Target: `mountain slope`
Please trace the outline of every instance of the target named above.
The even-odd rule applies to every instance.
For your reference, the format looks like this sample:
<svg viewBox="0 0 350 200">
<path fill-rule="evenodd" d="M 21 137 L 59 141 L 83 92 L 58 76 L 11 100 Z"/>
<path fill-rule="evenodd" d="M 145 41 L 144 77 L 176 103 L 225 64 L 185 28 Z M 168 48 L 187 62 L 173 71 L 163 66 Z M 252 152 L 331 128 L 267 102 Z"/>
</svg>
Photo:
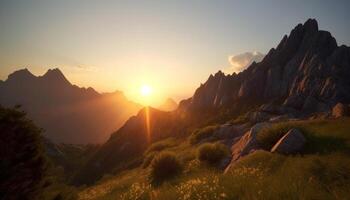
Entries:
<svg viewBox="0 0 350 200">
<path fill-rule="evenodd" d="M 316 20 L 311 19 L 302 24 L 297 25 L 291 32 L 289 36 L 284 36 L 277 48 L 270 51 L 260 63 L 254 63 L 241 73 L 229 75 L 225 75 L 220 71 L 214 75 L 210 75 L 207 81 L 198 88 L 192 97 L 181 102 L 178 109 L 172 112 L 151 111 L 151 118 L 158 119 L 152 122 L 152 127 L 156 127 L 156 134 L 163 137 L 176 135 L 180 133 L 185 134 L 190 130 L 194 128 L 216 123 L 221 121 L 207 121 L 211 118 L 220 118 L 220 115 L 226 115 L 231 118 L 235 115 L 266 103 L 272 103 L 282 105 L 305 114 L 329 110 L 336 102 L 350 103 L 350 82 L 348 78 L 350 74 L 350 48 L 345 46 L 338 47 L 336 42 L 329 32 L 319 30 Z M 91 183 L 106 173 L 110 173 L 114 168 L 118 168 L 121 164 L 141 156 L 148 145 L 145 130 L 145 117 L 144 111 L 129 119 L 109 140 L 93 158 L 82 172 L 78 184 Z M 90 180 L 82 180 L 83 175 L 91 174 Z M 107 164 L 108 168 L 100 167 Z M 161 137 L 155 137 L 155 141 Z M 127 155 L 126 152 L 133 152 Z"/>
<path fill-rule="evenodd" d="M 171 111 L 175 110 L 178 106 L 176 102 L 171 98 L 167 98 L 165 102 L 157 108 L 164 111 Z"/>
<path fill-rule="evenodd" d="M 9 75 L 7 80 L 0 84 L 0 104 L 6 106 L 13 106 L 19 103 L 32 119 L 41 127 L 45 129 L 45 135 L 52 140 L 56 142 L 75 143 L 99 143 L 104 142 L 113 131 L 121 126 L 127 118 L 136 113 L 141 108 L 138 104 L 128 101 L 124 95 L 118 91 L 111 93 L 100 94 L 91 88 L 80 88 L 70 83 L 59 69 L 50 69 L 42 76 L 36 77 L 26 69 L 15 72 Z"/>
<path fill-rule="evenodd" d="M 146 107 L 141 109 L 137 115 L 130 118 L 119 130 L 112 134 L 110 138 L 99 150 L 75 178 L 74 183 L 78 185 L 88 183 L 92 183 L 101 178 L 103 174 L 112 172 L 112 170 L 116 171 L 131 167 L 140 162 L 138 158 L 147 147 L 152 142 L 172 136 L 184 135 L 184 128 L 180 121 L 175 113 L 161 111 L 150 107 Z"/>
<path fill-rule="evenodd" d="M 213 76 L 212 74 L 207 81 L 198 88 L 192 98 L 181 103 L 180 108 L 183 110 L 199 110 L 216 109 L 223 106 L 231 106 L 236 105 L 239 107 L 246 104 L 250 105 L 274 102 L 280 102 L 287 106 L 301 110 L 311 112 L 327 110 L 338 102 L 350 102 L 350 82 L 348 78 L 350 74 L 350 48 L 345 46 L 338 47 L 336 41 L 329 32 L 318 29 L 317 21 L 313 19 L 309 19 L 303 24 L 298 24 L 291 32 L 289 36 L 285 35 L 276 49 L 272 48 L 262 61 L 258 63 L 254 63 L 241 73 L 229 75 L 225 75 L 220 71 Z"/>
</svg>

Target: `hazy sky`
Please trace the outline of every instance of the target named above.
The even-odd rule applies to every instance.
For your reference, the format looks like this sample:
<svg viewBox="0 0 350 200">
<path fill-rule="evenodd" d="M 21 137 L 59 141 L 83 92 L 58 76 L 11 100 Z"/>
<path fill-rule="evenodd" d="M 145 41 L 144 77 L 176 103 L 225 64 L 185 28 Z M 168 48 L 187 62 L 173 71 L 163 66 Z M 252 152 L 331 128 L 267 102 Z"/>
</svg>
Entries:
<svg viewBox="0 0 350 200">
<path fill-rule="evenodd" d="M 350 1 L 311 1 L 266 1 L 260 0 L 250 1 L 178 0 L 107 1 L 71 0 L 44 0 L 40 1 L 28 0 L 0 0 L 0 79 L 4 80 L 11 71 L 26 67 L 36 75 L 41 75 L 49 68 L 59 67 L 73 84 L 86 87 L 91 86 L 101 92 L 119 90 L 123 90 L 130 99 L 136 99 L 140 85 L 149 84 L 153 87 L 155 96 L 163 98 L 170 96 L 177 100 L 191 96 L 195 89 L 212 73 L 230 68 L 229 57 L 247 52 L 258 52 L 265 53 L 271 48 L 276 46 L 284 34 L 289 33 L 292 28 L 299 23 L 303 23 L 307 18 L 316 18 L 321 29 L 330 31 L 340 44 L 350 45 Z"/>
</svg>

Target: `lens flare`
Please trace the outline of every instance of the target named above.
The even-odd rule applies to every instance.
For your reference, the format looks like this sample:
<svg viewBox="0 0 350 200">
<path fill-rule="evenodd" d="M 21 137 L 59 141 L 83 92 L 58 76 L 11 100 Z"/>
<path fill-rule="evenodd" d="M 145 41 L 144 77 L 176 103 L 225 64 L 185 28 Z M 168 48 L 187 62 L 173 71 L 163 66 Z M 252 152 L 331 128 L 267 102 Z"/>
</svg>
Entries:
<svg viewBox="0 0 350 200">
<path fill-rule="evenodd" d="M 150 119 L 149 106 L 146 106 L 145 109 L 145 119 L 146 121 L 147 141 L 149 144 L 151 141 L 151 134 Z"/>
</svg>

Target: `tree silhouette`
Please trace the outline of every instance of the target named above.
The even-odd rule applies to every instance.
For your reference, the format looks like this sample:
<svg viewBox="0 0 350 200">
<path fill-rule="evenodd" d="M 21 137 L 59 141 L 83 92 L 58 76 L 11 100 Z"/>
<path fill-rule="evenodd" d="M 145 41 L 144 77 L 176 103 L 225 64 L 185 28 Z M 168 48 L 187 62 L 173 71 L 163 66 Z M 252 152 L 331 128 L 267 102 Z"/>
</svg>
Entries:
<svg viewBox="0 0 350 200">
<path fill-rule="evenodd" d="M 12 200 L 13 199 L 37 199 L 43 187 L 47 167 L 46 160 L 41 142 L 41 130 L 37 127 L 36 127 L 32 121 L 26 118 L 26 114 L 17 107 L 13 108 L 4 108 L 0 105 L 0 199 Z"/>
</svg>

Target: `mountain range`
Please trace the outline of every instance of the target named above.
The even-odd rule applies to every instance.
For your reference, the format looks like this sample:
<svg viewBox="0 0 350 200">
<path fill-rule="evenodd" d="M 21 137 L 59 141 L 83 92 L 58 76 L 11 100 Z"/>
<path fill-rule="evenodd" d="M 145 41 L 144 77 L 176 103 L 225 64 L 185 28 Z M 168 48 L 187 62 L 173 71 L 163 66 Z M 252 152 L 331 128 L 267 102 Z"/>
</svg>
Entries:
<svg viewBox="0 0 350 200">
<path fill-rule="evenodd" d="M 117 129 L 131 116 L 137 113 L 141 106 L 127 99 L 122 92 L 118 91 L 111 93 L 99 93 L 92 88 L 81 88 L 70 83 L 59 69 L 49 69 L 43 76 L 36 76 L 26 69 L 19 70 L 14 72 L 8 76 L 7 80 L 0 82 L 0 104 L 4 106 L 10 106 L 21 105 L 23 110 L 27 112 L 29 116 L 40 127 L 44 129 L 45 136 L 57 143 L 61 142 L 78 144 L 97 143 L 105 142 L 108 138 L 111 132 Z"/>
<path fill-rule="evenodd" d="M 178 106 L 178 104 L 171 98 L 167 98 L 164 103 L 159 106 L 158 109 L 164 111 L 171 111 L 175 110 Z"/>
<path fill-rule="evenodd" d="M 104 175 L 118 169 L 128 169 L 140 162 L 140 158 L 149 144 L 167 137 L 179 137 L 188 136 L 190 132 L 209 123 L 220 123 L 238 117 L 243 114 L 253 123 L 283 116 L 290 118 L 304 118 L 320 112 L 325 113 L 330 112 L 332 107 L 338 103 L 350 104 L 350 48 L 344 45 L 338 46 L 336 40 L 329 32 L 319 30 L 317 20 L 309 19 L 303 24 L 299 24 L 291 31 L 289 35 L 285 35 L 277 47 L 271 49 L 261 62 L 252 64 L 243 72 L 226 75 L 220 71 L 210 76 L 206 82 L 199 87 L 191 98 L 181 101 L 178 108 L 170 113 L 147 107 L 141 110 L 137 115 L 132 117 L 118 130 L 108 140 L 89 161 L 75 178 L 75 184 L 90 184 L 97 180 Z"/>
</svg>

